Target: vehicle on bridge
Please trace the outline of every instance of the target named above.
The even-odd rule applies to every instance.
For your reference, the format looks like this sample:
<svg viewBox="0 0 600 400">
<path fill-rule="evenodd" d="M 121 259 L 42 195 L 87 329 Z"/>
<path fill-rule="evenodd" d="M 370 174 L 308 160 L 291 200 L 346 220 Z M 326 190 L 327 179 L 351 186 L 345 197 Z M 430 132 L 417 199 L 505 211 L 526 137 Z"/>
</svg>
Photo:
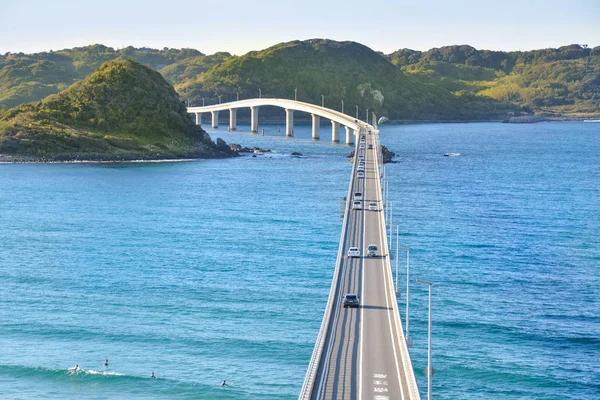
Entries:
<svg viewBox="0 0 600 400">
<path fill-rule="evenodd" d="M 374 257 L 378 256 L 378 246 L 374 244 L 369 244 L 367 250 L 367 256 L 370 257 Z"/>
<path fill-rule="evenodd" d="M 350 247 L 347 253 L 347 257 L 349 258 L 354 257 L 352 258 L 359 257 L 361 256 L 360 249 L 357 247 Z"/>
<path fill-rule="evenodd" d="M 358 308 L 360 304 L 359 298 L 360 297 L 355 294 L 351 293 L 349 293 L 345 295 L 343 302 L 343 307 L 345 308 L 349 307 L 354 308 Z"/>
<path fill-rule="evenodd" d="M 373 149 L 373 145 L 371 144 L 369 144 L 368 147 L 368 149 Z"/>
<path fill-rule="evenodd" d="M 362 201 L 353 201 L 352 208 L 354 210 L 361 210 L 362 208 Z"/>
<path fill-rule="evenodd" d="M 355 192 L 354 197 L 354 201 L 362 201 L 363 199 L 363 197 L 362 192 Z"/>
<path fill-rule="evenodd" d="M 363 171 L 357 171 L 357 178 L 364 178 L 365 176 L 365 172 Z"/>
<path fill-rule="evenodd" d="M 378 211 L 378 209 L 377 202 L 370 202 L 368 206 L 369 211 Z"/>
</svg>

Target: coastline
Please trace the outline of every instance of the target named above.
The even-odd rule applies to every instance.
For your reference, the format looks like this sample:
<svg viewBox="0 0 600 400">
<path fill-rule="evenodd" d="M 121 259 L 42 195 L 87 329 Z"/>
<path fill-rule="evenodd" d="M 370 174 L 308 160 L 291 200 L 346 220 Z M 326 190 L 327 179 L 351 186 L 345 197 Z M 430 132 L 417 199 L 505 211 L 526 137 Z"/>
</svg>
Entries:
<svg viewBox="0 0 600 400">
<path fill-rule="evenodd" d="M 160 155 L 153 157 L 141 157 L 140 155 L 127 157 L 120 156 L 100 155 L 82 156 L 84 155 L 72 156 L 63 155 L 59 156 L 42 156 L 44 157 L 0 154 L 0 164 L 23 164 L 28 163 L 51 164 L 62 164 L 95 163 L 99 164 L 104 163 L 149 163 L 172 162 L 187 162 L 207 159 L 224 158 L 226 157 L 202 157 L 199 155 L 192 155 L 192 154 L 177 158 L 171 157 L 160 157 Z"/>
</svg>

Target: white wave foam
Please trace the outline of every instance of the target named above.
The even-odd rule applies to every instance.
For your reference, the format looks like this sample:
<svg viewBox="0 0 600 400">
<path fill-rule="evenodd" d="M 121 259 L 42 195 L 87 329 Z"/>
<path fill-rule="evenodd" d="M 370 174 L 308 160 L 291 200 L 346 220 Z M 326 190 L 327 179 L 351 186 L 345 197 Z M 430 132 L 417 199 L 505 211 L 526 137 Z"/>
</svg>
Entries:
<svg viewBox="0 0 600 400">
<path fill-rule="evenodd" d="M 117 376 L 123 376 L 126 375 L 121 373 L 110 371 L 104 371 L 88 370 L 84 370 L 82 371 L 86 374 L 95 375 Z"/>
</svg>

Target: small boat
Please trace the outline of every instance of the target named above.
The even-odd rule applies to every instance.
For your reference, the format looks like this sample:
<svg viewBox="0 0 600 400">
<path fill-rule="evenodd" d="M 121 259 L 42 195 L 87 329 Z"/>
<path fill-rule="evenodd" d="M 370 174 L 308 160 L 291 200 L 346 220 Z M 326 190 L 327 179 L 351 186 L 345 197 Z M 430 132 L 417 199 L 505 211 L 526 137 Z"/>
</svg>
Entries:
<svg viewBox="0 0 600 400">
<path fill-rule="evenodd" d="M 453 157 L 460 156 L 460 153 L 445 153 L 444 156 L 449 157 Z"/>
</svg>

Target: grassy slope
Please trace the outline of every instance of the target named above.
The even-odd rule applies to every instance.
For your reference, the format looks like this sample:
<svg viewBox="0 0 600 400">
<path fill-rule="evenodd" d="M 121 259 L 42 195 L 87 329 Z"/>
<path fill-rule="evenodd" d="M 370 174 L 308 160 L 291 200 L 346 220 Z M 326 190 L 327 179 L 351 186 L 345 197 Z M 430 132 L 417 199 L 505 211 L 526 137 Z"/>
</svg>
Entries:
<svg viewBox="0 0 600 400">
<path fill-rule="evenodd" d="M 466 92 L 489 97 L 506 102 L 513 102 L 541 114 L 592 115 L 600 115 L 600 47 L 592 49 L 572 45 L 554 49 L 547 49 L 524 52 L 497 52 L 477 50 L 469 46 L 450 46 L 423 52 L 405 49 L 390 54 L 388 58 L 404 71 L 420 78 L 427 79 L 442 85 L 455 92 Z"/>
<path fill-rule="evenodd" d="M 195 155 L 209 157 L 218 156 L 209 137 L 192 122 L 177 94 L 160 74 L 133 61 L 126 60 L 106 62 L 95 72 L 82 81 L 76 83 L 59 94 L 52 95 L 40 102 L 23 105 L 0 113 L 0 153 L 40 157 L 51 156 L 62 158 L 89 157 L 159 158 Z"/>
<path fill-rule="evenodd" d="M 190 49 L 137 49 L 130 47 L 117 50 L 101 45 L 93 45 L 84 47 L 33 54 L 12 54 L 0 55 L 0 109 L 14 107 L 23 103 L 40 100 L 50 94 L 57 93 L 75 82 L 83 79 L 105 62 L 117 59 L 130 59 L 149 66 L 154 69 L 163 68 L 180 60 L 191 57 L 197 57 L 203 55 L 199 51 Z"/>
<path fill-rule="evenodd" d="M 456 119 L 489 118 L 494 116 L 494 108 L 503 106 L 497 101 L 469 95 L 455 95 L 434 81 L 405 75 L 384 57 L 363 45 L 352 42 L 338 42 L 326 40 L 310 40 L 282 43 L 264 50 L 250 53 L 240 57 L 232 57 L 202 73 L 199 77 L 176 86 L 182 96 L 197 100 L 203 96 L 213 102 L 219 94 L 226 99 L 233 99 L 239 91 L 242 97 L 255 97 L 261 88 L 263 97 L 280 97 L 291 98 L 298 87 L 298 100 L 319 104 L 324 93 L 326 106 L 339 109 L 343 99 L 347 111 L 352 111 L 357 104 L 361 110 L 368 108 L 381 115 L 387 115 L 393 118 L 422 119 Z"/>
</svg>

